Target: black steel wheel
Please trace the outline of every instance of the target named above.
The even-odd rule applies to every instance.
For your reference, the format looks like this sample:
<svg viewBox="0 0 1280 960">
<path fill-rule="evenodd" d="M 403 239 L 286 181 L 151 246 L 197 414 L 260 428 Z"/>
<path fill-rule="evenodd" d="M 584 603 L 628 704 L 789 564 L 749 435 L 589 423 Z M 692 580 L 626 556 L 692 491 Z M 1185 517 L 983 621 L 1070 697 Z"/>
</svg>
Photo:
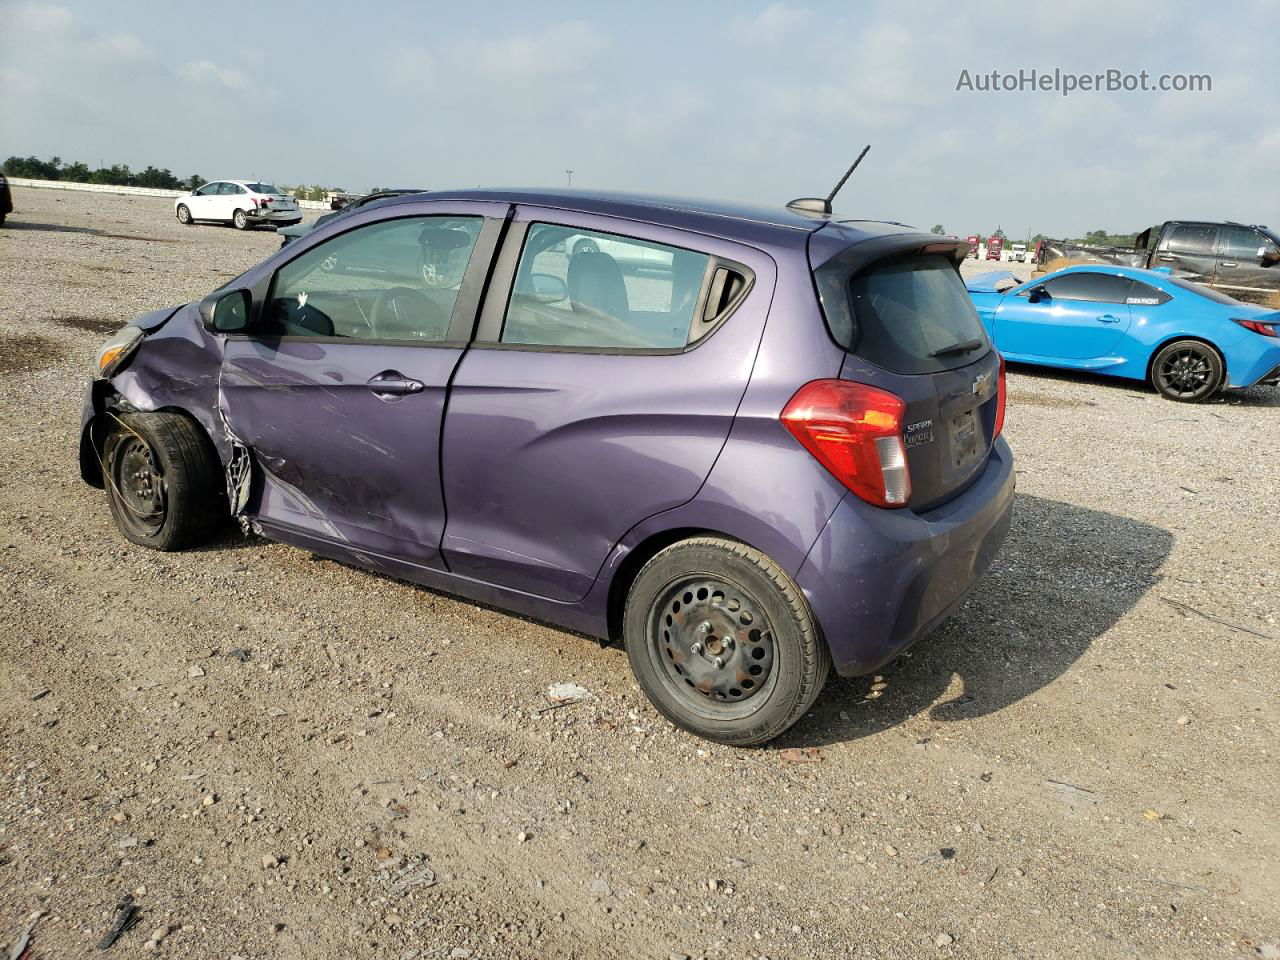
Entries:
<svg viewBox="0 0 1280 960">
<path fill-rule="evenodd" d="M 1168 344 L 1157 353 L 1152 362 L 1150 378 L 1155 389 L 1166 398 L 1182 402 L 1198 402 L 1210 398 L 1221 388 L 1224 378 L 1224 367 L 1221 357 L 1213 347 L 1201 341 L 1183 340 Z"/>
<path fill-rule="evenodd" d="M 105 439 L 103 454 L 103 472 L 110 510 L 119 531 L 131 542 L 154 549 L 169 551 L 196 545 L 208 539 L 227 518 L 224 474 L 212 445 L 197 423 L 177 413 L 161 413 L 112 415 L 115 427 Z"/>
<path fill-rule="evenodd" d="M 655 707 L 676 725 L 708 739 L 741 746 L 761 744 L 779 735 L 803 715 L 816 699 L 829 669 L 829 654 L 799 588 L 770 558 L 746 545 L 715 537 L 699 537 L 679 542 L 656 554 L 640 571 L 630 589 L 624 613 L 624 638 L 632 668 L 641 686 Z"/>
</svg>

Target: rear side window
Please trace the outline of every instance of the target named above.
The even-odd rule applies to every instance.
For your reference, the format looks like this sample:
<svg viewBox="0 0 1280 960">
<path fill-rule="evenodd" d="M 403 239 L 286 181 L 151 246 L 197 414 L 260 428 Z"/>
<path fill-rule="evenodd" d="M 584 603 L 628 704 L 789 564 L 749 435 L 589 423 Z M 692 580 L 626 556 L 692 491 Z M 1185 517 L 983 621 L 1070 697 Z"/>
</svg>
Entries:
<svg viewBox="0 0 1280 960">
<path fill-rule="evenodd" d="M 953 263 L 941 255 L 917 255 L 879 263 L 848 280 L 849 315 L 841 318 L 842 311 L 827 311 L 832 335 L 847 350 L 889 371 L 905 374 L 925 374 L 965 366 L 986 353 L 990 345 L 981 322 Z M 969 349 L 953 349 L 967 345 Z"/>
<path fill-rule="evenodd" d="M 653 349 L 683 349 L 690 340 L 691 327 L 710 259 L 707 255 L 643 240 L 537 222 L 530 226 L 518 267 L 501 337 L 503 343 L 574 348 Z"/>
<path fill-rule="evenodd" d="M 1212 254 L 1213 246 L 1218 228 L 1207 225 L 1181 224 L 1173 228 L 1166 247 L 1171 252 L 1192 255 L 1208 256 Z"/>
<path fill-rule="evenodd" d="M 1133 281 L 1126 303 L 1130 305 L 1153 306 L 1161 305 L 1171 300 L 1172 296 L 1164 291 L 1138 281 Z"/>
<path fill-rule="evenodd" d="M 1122 304 L 1129 298 L 1132 281 L 1128 278 L 1093 272 L 1074 272 L 1065 274 L 1052 280 L 1045 284 L 1051 298 L 1091 302 L 1100 302 Z"/>
</svg>

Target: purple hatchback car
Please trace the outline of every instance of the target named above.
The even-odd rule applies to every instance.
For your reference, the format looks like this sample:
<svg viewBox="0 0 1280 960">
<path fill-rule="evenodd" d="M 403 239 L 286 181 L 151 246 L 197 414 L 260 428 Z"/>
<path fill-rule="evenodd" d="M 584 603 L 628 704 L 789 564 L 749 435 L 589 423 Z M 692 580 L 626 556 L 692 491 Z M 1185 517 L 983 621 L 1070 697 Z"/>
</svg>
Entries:
<svg viewBox="0 0 1280 960">
<path fill-rule="evenodd" d="M 1014 486 L 1011 452 L 1002 437 L 1004 371 L 957 273 L 968 244 L 888 223 L 834 220 L 787 209 L 726 207 L 674 199 L 593 193 L 482 190 L 405 196 L 333 220 L 198 302 L 143 315 L 105 344 L 84 407 L 80 460 L 85 481 L 104 488 L 117 526 L 131 542 L 168 551 L 204 541 L 231 514 L 262 536 L 623 644 L 641 687 L 671 722 L 710 740 L 747 746 L 776 738 L 812 706 L 832 665 L 844 675 L 873 672 L 945 618 L 992 560 L 1008 529 Z"/>
</svg>

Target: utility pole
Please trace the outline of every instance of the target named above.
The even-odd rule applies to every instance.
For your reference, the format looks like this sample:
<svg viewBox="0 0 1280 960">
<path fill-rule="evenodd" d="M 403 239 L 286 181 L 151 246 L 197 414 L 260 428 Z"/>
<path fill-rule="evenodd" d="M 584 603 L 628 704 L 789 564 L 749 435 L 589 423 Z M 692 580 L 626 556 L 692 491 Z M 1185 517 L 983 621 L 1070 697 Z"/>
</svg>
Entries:
<svg viewBox="0 0 1280 960">
<path fill-rule="evenodd" d="M 573 170 L 569 169 L 566 169 L 567 178 L 567 185 L 571 187 L 572 185 L 572 180 Z"/>
</svg>

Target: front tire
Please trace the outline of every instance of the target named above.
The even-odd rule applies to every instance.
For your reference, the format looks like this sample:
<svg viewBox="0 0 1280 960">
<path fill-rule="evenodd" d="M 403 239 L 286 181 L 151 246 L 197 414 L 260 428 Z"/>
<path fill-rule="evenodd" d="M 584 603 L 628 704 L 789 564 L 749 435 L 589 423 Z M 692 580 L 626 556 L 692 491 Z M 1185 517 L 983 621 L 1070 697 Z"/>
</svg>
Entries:
<svg viewBox="0 0 1280 960">
<path fill-rule="evenodd" d="M 192 225 L 193 221 L 189 208 L 185 205 L 179 205 L 176 212 L 178 221 L 184 225 Z"/>
<path fill-rule="evenodd" d="M 208 540 L 227 516 L 224 478 L 215 449 L 197 423 L 177 413 L 161 412 L 120 415 L 105 442 L 103 462 L 109 506 L 117 528 L 130 542 L 156 550 L 173 551 L 198 545 Z"/>
<path fill-rule="evenodd" d="M 831 669 L 829 652 L 804 598 L 795 582 L 766 555 L 742 543 L 715 537 L 699 537 L 678 542 L 657 554 L 640 570 L 628 594 L 623 617 L 624 641 L 634 674 L 649 700 L 672 723 L 701 737 L 729 745 L 754 747 L 782 734 L 813 705 Z"/>
<path fill-rule="evenodd" d="M 236 210 L 233 215 L 233 224 L 236 229 L 241 230 L 247 229 L 249 224 L 246 212 L 243 210 Z"/>
<path fill-rule="evenodd" d="M 1221 389 L 1225 378 L 1225 368 L 1221 357 L 1213 347 L 1201 341 L 1191 340 L 1179 340 L 1166 345 L 1154 357 L 1151 365 L 1150 380 L 1154 388 L 1165 398 L 1180 402 L 1201 402 L 1209 399 Z"/>
</svg>

